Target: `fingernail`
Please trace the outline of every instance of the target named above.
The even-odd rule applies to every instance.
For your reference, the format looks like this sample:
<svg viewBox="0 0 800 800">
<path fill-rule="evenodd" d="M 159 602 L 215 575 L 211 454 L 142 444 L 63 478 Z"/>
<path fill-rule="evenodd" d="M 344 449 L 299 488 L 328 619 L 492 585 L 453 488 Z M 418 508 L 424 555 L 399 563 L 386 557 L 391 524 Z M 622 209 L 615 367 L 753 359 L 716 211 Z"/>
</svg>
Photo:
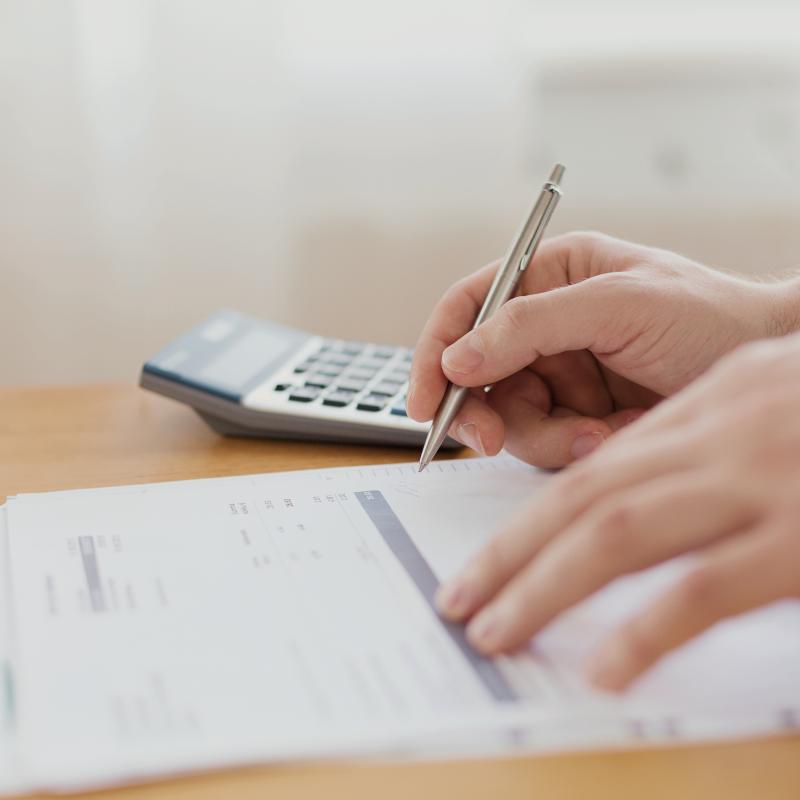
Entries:
<svg viewBox="0 0 800 800">
<path fill-rule="evenodd" d="M 440 613 L 447 617 L 455 618 L 459 617 L 466 612 L 468 604 L 468 598 L 467 589 L 457 581 L 451 581 L 440 587 L 435 597 L 435 604 Z"/>
<path fill-rule="evenodd" d="M 619 647 L 602 649 L 593 659 L 587 671 L 590 682 L 599 688 L 614 691 L 624 688 L 627 669 L 627 663 L 623 655 L 619 651 Z"/>
<path fill-rule="evenodd" d="M 487 610 L 474 619 L 467 627 L 467 637 L 471 644 L 479 650 L 486 651 L 493 649 L 500 640 L 501 626 L 501 621 L 499 615 L 493 610 Z"/>
<path fill-rule="evenodd" d="M 485 455 L 485 449 L 482 443 L 478 429 L 475 423 L 467 422 L 458 426 L 456 433 L 458 439 L 481 455 Z"/>
<path fill-rule="evenodd" d="M 603 443 L 604 439 L 604 435 L 599 432 L 579 435 L 573 442 L 571 448 L 571 453 L 574 459 L 579 459 L 588 455 Z"/>
<path fill-rule="evenodd" d="M 471 372 L 483 362 L 484 358 L 480 336 L 469 334 L 456 342 L 446 349 L 442 356 L 442 363 L 445 369 L 449 371 L 461 373 Z"/>
</svg>

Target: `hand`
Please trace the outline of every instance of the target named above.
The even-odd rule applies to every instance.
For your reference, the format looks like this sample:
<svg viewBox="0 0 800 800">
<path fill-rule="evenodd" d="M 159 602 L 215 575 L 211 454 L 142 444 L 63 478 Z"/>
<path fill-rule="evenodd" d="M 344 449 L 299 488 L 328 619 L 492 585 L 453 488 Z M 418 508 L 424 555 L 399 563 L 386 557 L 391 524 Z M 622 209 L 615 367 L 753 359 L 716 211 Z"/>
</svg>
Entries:
<svg viewBox="0 0 800 800">
<path fill-rule="evenodd" d="M 800 596 L 800 334 L 748 345 L 727 356 L 695 383 L 622 432 L 599 451 L 555 477 L 542 493 L 442 590 L 437 599 L 443 614 L 454 619 L 472 618 L 466 633 L 475 647 L 489 655 L 521 645 L 556 616 L 622 574 L 637 571 L 683 553 L 695 552 L 693 567 L 681 581 L 611 635 L 595 655 L 589 674 L 599 686 L 620 690 L 658 659 L 720 620 L 783 598 Z"/>
<path fill-rule="evenodd" d="M 419 340 L 412 367 L 408 405 L 409 415 L 420 421 L 432 419 L 448 381 L 473 388 L 449 433 L 482 454 L 494 454 L 503 448 L 527 462 L 546 468 L 560 467 L 593 450 L 615 431 L 696 378 L 722 355 L 743 342 L 787 332 L 785 284 L 757 284 L 714 271 L 672 253 L 631 244 L 597 234 L 575 233 L 543 242 L 521 283 L 520 294 L 476 330 L 468 334 L 498 266 L 492 264 L 453 286 L 435 308 Z M 489 394 L 482 387 L 493 384 Z"/>
</svg>

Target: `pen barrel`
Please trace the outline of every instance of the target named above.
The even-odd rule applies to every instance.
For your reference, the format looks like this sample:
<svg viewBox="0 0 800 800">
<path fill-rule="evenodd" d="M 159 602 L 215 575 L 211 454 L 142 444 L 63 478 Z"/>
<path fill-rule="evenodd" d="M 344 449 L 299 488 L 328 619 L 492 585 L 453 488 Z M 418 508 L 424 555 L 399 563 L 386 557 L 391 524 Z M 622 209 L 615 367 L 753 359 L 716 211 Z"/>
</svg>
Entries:
<svg viewBox="0 0 800 800">
<path fill-rule="evenodd" d="M 498 269 L 485 301 L 474 323 L 473 328 L 483 323 L 513 296 L 523 275 L 534 255 L 560 197 L 561 191 L 557 184 L 548 180 L 521 228 L 512 247 Z"/>
</svg>

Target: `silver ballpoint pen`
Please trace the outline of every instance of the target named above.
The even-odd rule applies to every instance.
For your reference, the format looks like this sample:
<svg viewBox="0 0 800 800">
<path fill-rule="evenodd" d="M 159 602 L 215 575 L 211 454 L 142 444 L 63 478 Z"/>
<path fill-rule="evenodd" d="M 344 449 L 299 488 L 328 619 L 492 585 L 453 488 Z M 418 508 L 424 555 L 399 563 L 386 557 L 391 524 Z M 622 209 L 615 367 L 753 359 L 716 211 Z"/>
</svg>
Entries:
<svg viewBox="0 0 800 800">
<path fill-rule="evenodd" d="M 524 272 L 533 257 L 562 192 L 560 186 L 565 170 L 564 166 L 557 164 L 553 169 L 536 202 L 525 221 L 508 254 L 496 273 L 483 305 L 473 325 L 473 329 L 486 320 L 512 297 Z M 449 384 L 434 418 L 423 448 L 419 464 L 420 473 L 430 463 L 438 451 L 469 390 L 453 384 Z"/>
</svg>

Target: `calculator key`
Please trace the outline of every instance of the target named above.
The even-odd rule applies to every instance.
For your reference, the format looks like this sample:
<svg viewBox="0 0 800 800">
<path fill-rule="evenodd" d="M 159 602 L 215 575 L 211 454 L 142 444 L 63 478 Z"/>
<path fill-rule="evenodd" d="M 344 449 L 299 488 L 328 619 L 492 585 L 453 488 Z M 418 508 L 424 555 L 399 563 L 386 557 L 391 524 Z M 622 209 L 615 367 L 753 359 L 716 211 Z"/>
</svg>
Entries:
<svg viewBox="0 0 800 800">
<path fill-rule="evenodd" d="M 315 370 L 315 374 L 331 377 L 337 377 L 342 371 L 342 367 L 330 364 L 317 364 Z"/>
<path fill-rule="evenodd" d="M 308 371 L 314 367 L 313 362 L 307 361 L 300 364 L 294 368 L 294 372 L 300 374 L 298 373 L 303 373 Z"/>
<path fill-rule="evenodd" d="M 335 353 L 326 355 L 323 358 L 324 363 L 335 366 L 342 367 L 348 366 L 351 362 L 353 358 L 342 354 Z"/>
<path fill-rule="evenodd" d="M 376 370 L 385 366 L 385 362 L 383 360 L 368 358 L 361 358 L 353 363 L 353 368 L 368 370 Z"/>
<path fill-rule="evenodd" d="M 364 346 L 356 342 L 347 342 L 342 349 L 342 352 L 348 355 L 353 356 L 360 354 L 363 350 Z"/>
<path fill-rule="evenodd" d="M 336 389 L 352 392 L 358 392 L 363 390 L 366 385 L 366 381 L 356 379 L 349 377 L 340 378 L 336 383 Z"/>
<path fill-rule="evenodd" d="M 382 410 L 387 405 L 387 398 L 379 395 L 370 394 L 361 399 L 361 400 L 357 405 L 357 409 L 360 410 L 375 412 Z"/>
<path fill-rule="evenodd" d="M 391 414 L 396 416 L 407 417 L 407 413 L 405 403 L 396 405 L 391 408 Z"/>
<path fill-rule="evenodd" d="M 361 369 L 351 369 L 347 371 L 345 378 L 363 381 L 367 381 L 371 379 L 377 374 L 377 370 L 369 369 L 371 370 Z"/>
<path fill-rule="evenodd" d="M 401 387 L 401 384 L 394 383 L 383 381 L 372 387 L 371 392 L 376 395 L 380 395 L 388 397 L 391 397 L 397 394 Z"/>
<path fill-rule="evenodd" d="M 374 348 L 371 355 L 376 358 L 381 359 L 387 359 L 392 357 L 397 352 L 396 348 L 390 347 L 384 347 L 383 346 Z"/>
<path fill-rule="evenodd" d="M 299 387 L 293 390 L 289 396 L 289 400 L 299 402 L 311 402 L 317 398 L 319 394 L 319 390 L 311 386 L 305 386 L 303 387 Z"/>
<path fill-rule="evenodd" d="M 404 370 L 400 371 L 396 370 L 390 372 L 385 376 L 386 380 L 397 383 L 402 384 L 406 382 L 409 376 L 409 372 Z"/>
<path fill-rule="evenodd" d="M 305 382 L 306 387 L 328 388 L 332 381 L 332 377 L 318 374 L 315 374 L 308 377 Z"/>
<path fill-rule="evenodd" d="M 286 390 L 291 388 L 293 384 L 285 383 L 280 383 L 275 385 L 274 390 L 280 392 L 286 391 Z"/>
<path fill-rule="evenodd" d="M 338 407 L 343 407 L 348 405 L 353 399 L 356 393 L 349 391 L 337 390 L 330 391 L 323 399 L 323 405 Z"/>
</svg>

